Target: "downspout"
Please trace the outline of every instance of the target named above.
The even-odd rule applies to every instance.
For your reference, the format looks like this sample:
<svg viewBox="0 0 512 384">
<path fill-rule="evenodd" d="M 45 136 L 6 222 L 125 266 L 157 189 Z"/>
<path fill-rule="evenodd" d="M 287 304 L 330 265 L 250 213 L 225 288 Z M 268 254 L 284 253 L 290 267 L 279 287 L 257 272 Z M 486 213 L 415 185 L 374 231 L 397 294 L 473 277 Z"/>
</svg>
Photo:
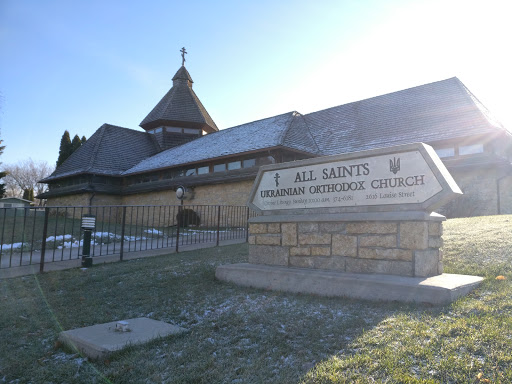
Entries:
<svg viewBox="0 0 512 384">
<path fill-rule="evenodd" d="M 504 179 L 509 176 L 511 176 L 511 174 L 507 173 L 497 179 L 496 181 L 497 187 L 497 214 L 501 214 L 501 197 L 500 182 Z"/>
<path fill-rule="evenodd" d="M 92 193 L 91 197 L 89 199 L 89 214 L 92 214 L 92 202 L 95 196 L 95 193 L 94 186 L 91 182 L 91 187 Z"/>
<path fill-rule="evenodd" d="M 277 155 L 276 157 L 277 153 L 276 155 L 272 154 L 272 151 L 271 150 L 267 150 L 268 155 L 274 159 L 274 164 L 277 164 L 278 162 Z"/>
</svg>

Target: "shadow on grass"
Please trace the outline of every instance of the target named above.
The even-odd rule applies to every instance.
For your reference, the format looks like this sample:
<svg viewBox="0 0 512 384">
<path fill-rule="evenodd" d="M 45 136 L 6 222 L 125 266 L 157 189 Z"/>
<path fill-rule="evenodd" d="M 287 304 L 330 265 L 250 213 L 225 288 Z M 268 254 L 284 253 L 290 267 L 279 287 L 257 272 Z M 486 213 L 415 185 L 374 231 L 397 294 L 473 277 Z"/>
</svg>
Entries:
<svg viewBox="0 0 512 384">
<path fill-rule="evenodd" d="M 220 264 L 247 262 L 247 244 L 188 252 L 94 267 L 83 272 L 78 269 L 1 281 L 0 337 L 4 346 L 0 352 L 0 377 L 21 382 L 113 382 L 183 383 L 188 382 L 268 383 L 405 382 L 431 383 L 444 382 L 474 382 L 478 378 L 495 382 L 512 382 L 512 288 L 510 282 L 512 271 L 506 257 L 490 269 L 482 268 L 487 277 L 482 286 L 468 296 L 448 306 L 436 307 L 372 302 L 289 294 L 242 288 L 214 280 L 215 268 Z M 166 338 L 120 352 L 105 361 L 88 362 L 78 355 L 66 353 L 54 345 L 59 331 L 141 316 L 162 320 L 189 329 L 186 334 Z M 461 248 L 444 255 L 448 270 L 455 270 L 467 252 Z M 496 281 L 493 275 L 497 264 L 508 280 Z M 511 245 L 509 240 L 498 250 L 500 255 Z"/>
<path fill-rule="evenodd" d="M 445 272 L 486 276 L 483 284 L 469 295 L 450 305 L 436 308 L 414 307 L 399 309 L 360 334 L 340 352 L 331 355 L 318 364 L 301 378 L 302 383 L 356 383 L 379 382 L 406 383 L 474 383 L 483 382 L 512 383 L 512 285 L 510 281 L 512 277 L 512 215 L 473 218 L 451 219 L 445 223 L 444 254 Z M 504 276 L 505 280 L 495 280 L 499 275 Z"/>
<path fill-rule="evenodd" d="M 10 380 L 90 382 L 99 379 L 115 382 L 137 382 L 149 377 L 149 382 L 283 382 L 296 381 L 319 362 L 348 347 L 352 341 L 396 311 L 410 311 L 412 307 L 389 303 L 374 303 L 271 292 L 242 288 L 218 282 L 214 276 L 217 265 L 247 261 L 247 248 L 246 244 L 169 255 L 155 258 L 94 267 L 85 271 L 78 269 L 2 281 L 2 298 L 8 310 L 1 315 L 1 336 L 7 347 L 1 355 L 2 374 Z M 78 355 L 65 353 L 54 345 L 59 331 L 141 316 L 153 318 L 175 324 L 188 329 L 186 334 L 162 339 L 146 345 L 133 347 L 112 356 L 108 361 L 86 362 Z"/>
</svg>

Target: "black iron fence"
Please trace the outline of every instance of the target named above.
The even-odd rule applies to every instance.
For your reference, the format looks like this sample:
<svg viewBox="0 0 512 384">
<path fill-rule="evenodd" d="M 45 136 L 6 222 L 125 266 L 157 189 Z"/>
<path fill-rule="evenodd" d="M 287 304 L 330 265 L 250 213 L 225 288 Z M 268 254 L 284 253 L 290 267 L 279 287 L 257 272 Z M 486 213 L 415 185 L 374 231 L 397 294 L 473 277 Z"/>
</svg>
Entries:
<svg viewBox="0 0 512 384">
<path fill-rule="evenodd" d="M 86 207 L 0 208 L 0 268 L 9 268 L 35 264 L 39 264 L 40 272 L 44 270 L 45 263 L 76 259 L 81 258 L 84 245 L 84 231 L 81 226 L 83 216 L 94 216 L 96 226 L 91 230 L 90 257 L 119 254 L 120 261 L 125 253 L 165 248 L 173 248 L 177 253 L 181 246 L 203 243 L 214 243 L 218 246 L 220 241 L 234 239 L 248 239 L 248 219 L 256 213 L 243 206 L 168 205 L 166 206 L 100 206 Z"/>
</svg>

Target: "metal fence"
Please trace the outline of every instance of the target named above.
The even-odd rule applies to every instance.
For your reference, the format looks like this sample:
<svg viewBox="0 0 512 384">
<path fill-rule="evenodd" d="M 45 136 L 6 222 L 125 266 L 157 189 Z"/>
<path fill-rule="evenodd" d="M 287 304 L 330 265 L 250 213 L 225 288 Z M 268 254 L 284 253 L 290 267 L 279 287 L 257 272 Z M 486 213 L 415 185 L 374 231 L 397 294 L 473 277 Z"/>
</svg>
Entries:
<svg viewBox="0 0 512 384">
<path fill-rule="evenodd" d="M 203 243 L 214 243 L 219 246 L 219 241 L 233 239 L 248 239 L 248 219 L 256 214 L 245 206 L 167 205 L 165 206 L 100 206 L 86 207 L 0 208 L 0 268 L 9 268 L 35 264 L 39 264 L 42 273 L 45 263 L 76 259 L 82 257 L 84 242 L 84 232 L 81 226 L 81 219 L 85 216 L 94 216 L 97 222 L 91 234 L 90 257 L 118 254 L 121 261 L 125 253 L 165 248 L 173 248 L 177 253 L 181 246 Z"/>
</svg>

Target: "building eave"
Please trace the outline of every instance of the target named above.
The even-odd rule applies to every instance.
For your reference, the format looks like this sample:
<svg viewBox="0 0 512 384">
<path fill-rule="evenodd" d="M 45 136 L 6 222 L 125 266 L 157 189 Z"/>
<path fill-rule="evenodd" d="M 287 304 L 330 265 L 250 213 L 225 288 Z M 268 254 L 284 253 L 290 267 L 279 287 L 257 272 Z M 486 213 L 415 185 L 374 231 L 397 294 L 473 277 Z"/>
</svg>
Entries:
<svg viewBox="0 0 512 384">
<path fill-rule="evenodd" d="M 283 146 L 279 145 L 280 146 L 276 146 L 259 149 L 221 156 L 218 156 L 206 159 L 182 163 L 176 163 L 168 166 L 160 167 L 148 170 L 130 173 L 125 173 L 121 176 L 125 177 L 134 176 L 151 173 L 158 172 L 171 169 L 200 164 L 214 162 L 232 158 L 232 159 L 248 156 L 259 153 L 268 153 L 272 151 L 280 150 L 284 150 L 296 153 L 307 155 L 314 157 L 318 156 L 318 154 L 303 151 L 296 149 Z"/>
</svg>

